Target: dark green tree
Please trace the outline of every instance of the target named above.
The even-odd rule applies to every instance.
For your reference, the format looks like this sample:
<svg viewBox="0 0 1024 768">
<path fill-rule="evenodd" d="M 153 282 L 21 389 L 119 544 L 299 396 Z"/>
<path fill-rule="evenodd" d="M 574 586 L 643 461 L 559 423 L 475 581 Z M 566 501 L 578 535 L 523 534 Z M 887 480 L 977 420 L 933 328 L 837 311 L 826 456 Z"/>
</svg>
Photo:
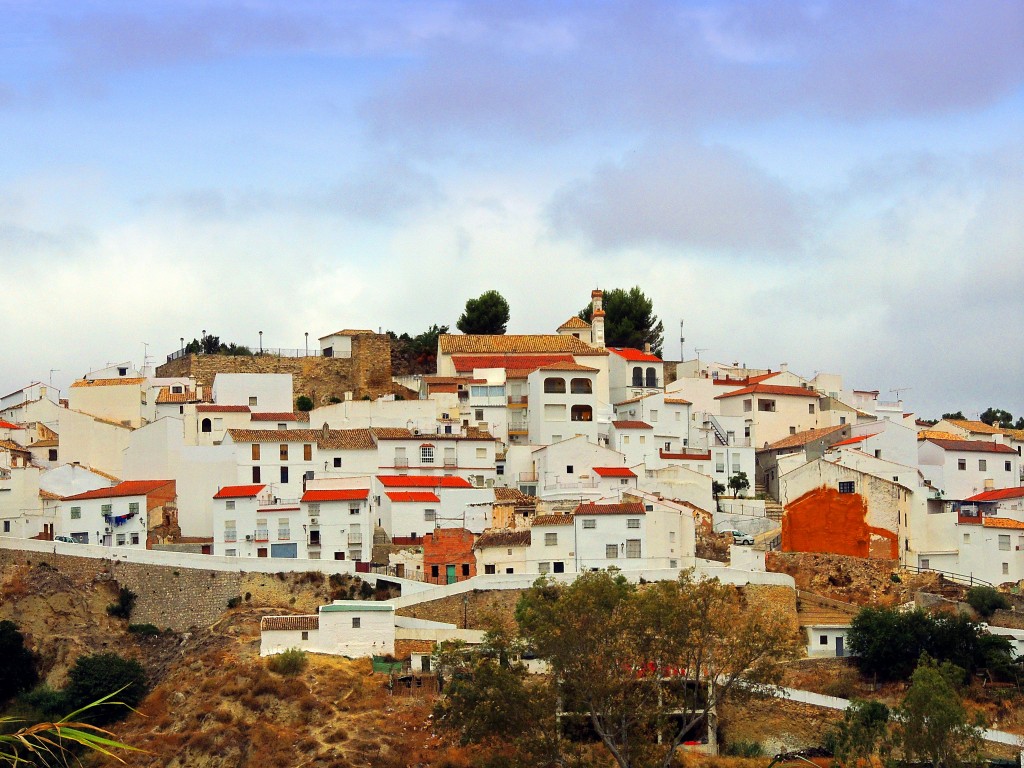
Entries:
<svg viewBox="0 0 1024 768">
<path fill-rule="evenodd" d="M 980 414 L 979 419 L 987 425 L 1006 428 L 1013 428 L 1014 423 L 1012 414 L 1008 411 L 998 408 L 990 407 Z"/>
<path fill-rule="evenodd" d="M 965 417 L 961 410 L 956 412 L 942 414 L 942 419 L 965 420 Z"/>
<path fill-rule="evenodd" d="M 501 335 L 505 333 L 510 314 L 509 304 L 497 290 L 488 290 L 475 299 L 467 300 L 464 313 L 460 317 L 456 324 L 457 329 L 465 334 Z"/>
<path fill-rule="evenodd" d="M 119 691 L 117 701 L 130 707 L 136 707 L 147 691 L 147 681 L 145 671 L 136 660 L 123 658 L 113 652 L 79 657 L 69 672 L 69 684 L 65 690 L 69 707 L 76 710 L 104 697 L 113 691 Z M 125 716 L 127 712 L 126 708 L 110 705 L 103 705 L 90 712 L 90 721 L 98 725 L 112 722 Z"/>
<path fill-rule="evenodd" d="M 933 768 L 957 768 L 961 766 L 977 764 L 982 744 L 982 721 L 969 717 L 958 692 L 959 682 L 963 677 L 963 670 L 947 662 L 939 665 L 925 654 L 912 676 L 911 684 L 899 708 L 899 724 L 897 728 L 897 739 L 906 760 L 930 763 Z"/>
<path fill-rule="evenodd" d="M 24 645 L 24 638 L 15 623 L 4 619 L 0 624 L 0 696 L 0 703 L 8 701 L 16 695 L 31 688 L 38 681 L 34 654 Z"/>
<path fill-rule="evenodd" d="M 305 395 L 301 395 L 296 400 L 296 407 L 299 412 L 308 412 L 313 410 L 314 404 L 311 398 Z"/>
<path fill-rule="evenodd" d="M 607 346 L 643 349 L 646 344 L 650 344 L 653 353 L 660 356 L 662 352 L 664 339 L 664 325 L 653 312 L 653 301 L 646 296 L 638 285 L 627 290 L 618 288 L 603 292 L 603 309 L 605 313 L 605 342 Z M 592 320 L 592 305 L 589 305 L 579 313 L 579 317 L 589 322 Z"/>
<path fill-rule="evenodd" d="M 999 592 L 994 587 L 978 585 L 969 589 L 966 596 L 967 603 L 986 621 L 997 609 L 1010 609 L 1010 604 L 1006 596 Z"/>
<path fill-rule="evenodd" d="M 732 475 L 728 481 L 729 488 L 733 490 L 734 494 L 738 497 L 742 495 L 742 492 L 750 487 L 749 479 L 744 471 L 739 471 Z"/>
<path fill-rule="evenodd" d="M 853 700 L 845 712 L 843 719 L 826 734 L 825 744 L 833 754 L 836 763 L 840 766 L 872 765 L 871 757 L 877 756 L 881 758 L 882 764 L 886 765 L 892 750 L 892 740 L 890 732 L 891 712 L 883 702 L 871 701 Z"/>
</svg>

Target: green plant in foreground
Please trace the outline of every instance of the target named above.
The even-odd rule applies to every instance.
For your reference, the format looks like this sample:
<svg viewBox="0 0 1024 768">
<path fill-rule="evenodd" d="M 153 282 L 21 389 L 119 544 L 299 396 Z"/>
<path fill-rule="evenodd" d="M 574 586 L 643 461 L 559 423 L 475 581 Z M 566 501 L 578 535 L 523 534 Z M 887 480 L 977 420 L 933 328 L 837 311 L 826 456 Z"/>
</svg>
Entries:
<svg viewBox="0 0 1024 768">
<path fill-rule="evenodd" d="M 113 750 L 142 751 L 138 749 L 115 740 L 112 732 L 80 720 L 81 716 L 86 715 L 94 708 L 103 705 L 115 705 L 123 703 L 111 700 L 122 691 L 118 690 L 84 706 L 54 722 L 40 722 L 27 725 L 10 734 L 0 734 L 0 765 L 13 767 L 23 766 L 68 764 L 73 755 L 71 750 L 77 745 L 93 752 L 112 757 L 120 762 L 126 762 Z M 20 723 L 17 718 L 2 716 L 0 720 L 0 729 Z"/>
<path fill-rule="evenodd" d="M 296 648 L 291 648 L 268 658 L 267 664 L 268 668 L 272 671 L 285 676 L 292 676 L 297 674 L 304 670 L 308 662 L 306 653 L 300 649 Z"/>
</svg>

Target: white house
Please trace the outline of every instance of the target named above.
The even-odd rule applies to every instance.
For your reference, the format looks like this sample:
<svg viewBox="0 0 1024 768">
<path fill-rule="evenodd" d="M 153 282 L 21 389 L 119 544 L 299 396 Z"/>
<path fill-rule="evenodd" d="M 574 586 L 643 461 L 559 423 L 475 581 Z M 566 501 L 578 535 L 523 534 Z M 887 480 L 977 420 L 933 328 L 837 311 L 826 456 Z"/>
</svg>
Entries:
<svg viewBox="0 0 1024 768">
<path fill-rule="evenodd" d="M 742 417 L 749 430 L 749 435 L 755 447 L 773 443 L 789 435 L 820 426 L 819 421 L 819 393 L 808 386 L 803 387 L 758 383 L 716 397 L 723 416 Z"/>
<path fill-rule="evenodd" d="M 527 569 L 528 558 L 531 546 L 531 528 L 523 529 L 498 529 L 485 531 L 473 544 L 476 554 L 478 574 L 518 574 L 532 572 Z"/>
<path fill-rule="evenodd" d="M 481 519 L 471 526 L 473 515 L 467 512 L 468 506 L 480 504 L 479 509 L 490 509 L 486 504 L 494 501 L 493 489 L 476 487 L 463 478 L 455 476 L 423 475 L 377 475 L 374 500 L 377 524 L 383 528 L 394 543 L 411 544 L 422 543 L 423 535 L 437 528 L 466 527 L 475 528 L 479 533 L 490 524 L 486 519 Z"/>
<path fill-rule="evenodd" d="M 936 488 L 941 490 L 947 499 L 965 499 L 987 490 L 995 490 L 1019 485 L 1019 466 L 1020 458 L 1015 450 L 999 441 L 1001 437 L 997 435 L 991 440 L 952 440 L 931 438 L 921 441 L 918 447 L 918 463 L 925 477 Z"/>
<path fill-rule="evenodd" d="M 592 443 L 598 443 L 599 424 L 596 417 L 601 403 L 605 402 L 596 391 L 598 372 L 597 368 L 572 362 L 559 362 L 541 366 L 527 376 L 528 402 L 527 424 L 530 443 L 537 445 L 548 445 L 575 436 L 582 436 Z"/>
<path fill-rule="evenodd" d="M 108 488 L 102 488 L 66 497 L 61 501 L 56 533 L 72 537 L 77 543 L 96 544 L 111 547 L 147 548 L 147 536 L 150 529 L 162 524 L 167 519 L 176 517 L 176 510 L 171 509 L 176 497 L 175 480 L 149 480 L 145 481 L 125 481 Z"/>
<path fill-rule="evenodd" d="M 68 407 L 98 418 L 122 424 L 127 427 L 138 428 L 143 422 L 143 415 L 148 405 L 146 401 L 147 391 L 145 378 L 120 378 L 80 379 L 73 382 L 68 390 Z"/>
<path fill-rule="evenodd" d="M 628 466 L 622 453 L 589 441 L 584 436 L 578 436 L 550 445 L 534 449 L 532 453 L 532 469 L 519 472 L 519 489 L 525 493 L 548 500 L 570 498 L 578 500 L 582 497 L 599 498 L 601 483 L 593 468 L 598 467 L 608 468 Z"/>
<path fill-rule="evenodd" d="M 302 525 L 305 532 L 307 559 L 329 559 L 361 562 L 370 561 L 373 541 L 373 530 L 369 480 L 367 479 L 364 487 L 320 487 L 306 490 L 301 499 L 301 505 L 305 513 L 305 520 Z"/>
<path fill-rule="evenodd" d="M 357 336 L 364 335 L 376 335 L 373 330 L 351 329 L 345 329 L 324 336 L 318 339 L 322 357 L 352 358 L 352 339 Z"/>
<path fill-rule="evenodd" d="M 337 601 L 320 607 L 317 615 L 267 616 L 262 618 L 260 656 L 272 655 L 294 648 L 309 652 L 339 655 L 356 658 L 378 655 L 393 655 L 395 651 L 396 624 L 394 607 L 390 603 L 370 601 Z"/>
<path fill-rule="evenodd" d="M 664 386 L 664 363 L 659 357 L 651 353 L 650 349 L 640 350 L 632 348 L 608 347 L 610 353 L 609 362 L 609 395 L 611 403 L 616 403 L 662 390 Z"/>
<path fill-rule="evenodd" d="M 293 383 L 291 374 L 217 373 L 214 378 L 212 392 L 214 403 L 222 405 L 247 405 L 252 412 L 289 412 L 293 410 Z"/>
</svg>

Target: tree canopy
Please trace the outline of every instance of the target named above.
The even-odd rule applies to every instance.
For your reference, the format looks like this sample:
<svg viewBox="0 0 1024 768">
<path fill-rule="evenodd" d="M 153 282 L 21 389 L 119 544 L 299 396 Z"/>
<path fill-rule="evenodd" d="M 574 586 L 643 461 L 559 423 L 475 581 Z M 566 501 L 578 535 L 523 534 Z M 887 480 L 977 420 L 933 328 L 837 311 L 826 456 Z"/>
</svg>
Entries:
<svg viewBox="0 0 1024 768">
<path fill-rule="evenodd" d="M 393 371 L 396 375 L 409 374 L 428 374 L 436 372 L 436 361 L 438 337 L 449 332 L 449 326 L 434 324 L 414 337 L 404 331 L 401 335 L 389 330 L 387 334 L 391 342 L 391 355 Z"/>
<path fill-rule="evenodd" d="M 980 414 L 979 419 L 983 422 L 991 426 L 1000 427 L 1007 429 L 1024 429 L 1024 416 L 1019 418 L 1014 423 L 1013 416 L 1009 411 L 994 407 L 990 407 Z"/>
<path fill-rule="evenodd" d="M 510 317 L 509 304 L 497 290 L 488 290 L 475 299 L 471 298 L 466 302 L 465 309 L 456 324 L 457 329 L 465 334 L 483 334 L 487 335 L 504 334 Z"/>
<path fill-rule="evenodd" d="M 934 768 L 954 768 L 965 765 L 975 765 L 981 749 L 981 720 L 970 720 L 957 690 L 963 677 L 963 670 L 947 662 L 939 665 L 925 654 L 911 677 L 911 683 L 899 710 L 900 718 L 896 736 L 905 760 L 931 763 Z"/>
<path fill-rule="evenodd" d="M 31 651 L 24 645 L 24 638 L 15 623 L 3 619 L 0 623 L 0 658 L 3 662 L 0 666 L 0 703 L 4 702 L 16 695 L 32 687 L 37 681 L 36 661 Z"/>
<path fill-rule="evenodd" d="M 643 349 L 646 344 L 650 344 L 653 353 L 661 357 L 664 340 L 664 325 L 654 313 L 652 300 L 646 296 L 638 285 L 627 290 L 619 288 L 604 291 L 602 307 L 605 313 L 605 343 L 609 346 Z M 592 322 L 592 305 L 588 305 L 579 314 L 579 318 Z"/>
</svg>

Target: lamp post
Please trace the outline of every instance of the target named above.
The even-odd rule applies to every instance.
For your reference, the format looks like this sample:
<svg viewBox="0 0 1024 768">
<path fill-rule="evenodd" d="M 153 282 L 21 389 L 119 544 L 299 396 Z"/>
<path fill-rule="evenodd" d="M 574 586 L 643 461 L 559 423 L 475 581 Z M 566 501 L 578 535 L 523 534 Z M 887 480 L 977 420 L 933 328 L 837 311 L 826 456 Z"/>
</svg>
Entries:
<svg viewBox="0 0 1024 768">
<path fill-rule="evenodd" d="M 305 355 L 308 356 L 308 339 L 309 333 L 305 331 Z"/>
<path fill-rule="evenodd" d="M 259 351 L 262 356 L 263 350 L 262 341 L 263 331 L 261 330 L 258 332 L 259 336 Z"/>
</svg>

